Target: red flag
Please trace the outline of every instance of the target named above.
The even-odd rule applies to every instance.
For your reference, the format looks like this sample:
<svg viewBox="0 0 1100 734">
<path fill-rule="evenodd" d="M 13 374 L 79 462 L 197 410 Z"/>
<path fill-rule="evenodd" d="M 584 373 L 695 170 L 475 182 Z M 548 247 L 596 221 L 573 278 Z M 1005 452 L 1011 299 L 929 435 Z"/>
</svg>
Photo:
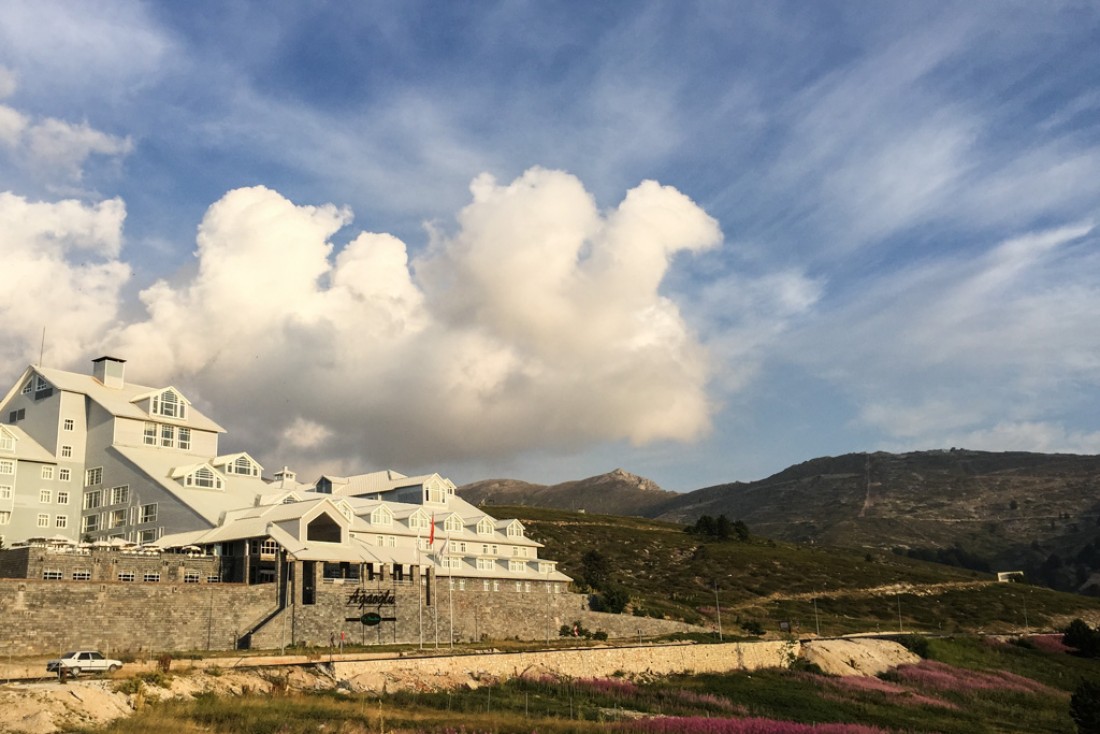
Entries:
<svg viewBox="0 0 1100 734">
<path fill-rule="evenodd" d="M 435 525 L 434 512 L 432 516 L 429 537 L 429 545 L 433 547 L 434 543 Z"/>
</svg>

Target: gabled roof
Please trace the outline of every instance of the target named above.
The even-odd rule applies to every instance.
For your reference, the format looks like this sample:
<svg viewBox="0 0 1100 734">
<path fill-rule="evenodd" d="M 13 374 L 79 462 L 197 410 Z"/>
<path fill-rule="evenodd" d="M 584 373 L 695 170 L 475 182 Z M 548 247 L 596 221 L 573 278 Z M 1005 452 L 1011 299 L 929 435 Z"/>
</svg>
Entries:
<svg viewBox="0 0 1100 734">
<path fill-rule="evenodd" d="M 21 428 L 15 425 L 0 425 L 0 429 L 9 433 L 15 441 L 14 452 L 0 451 L 0 458 L 4 458 L 45 463 L 57 463 L 54 455 L 38 443 Z"/>
<path fill-rule="evenodd" d="M 216 524 L 223 513 L 254 505 L 257 495 L 277 495 L 281 490 L 269 485 L 260 478 L 233 474 L 221 475 L 225 483 L 224 489 L 218 490 L 183 486 L 178 477 L 184 476 L 186 472 L 207 464 L 203 462 L 180 466 L 181 453 L 150 447 L 113 446 L 107 451 L 115 451 L 136 468 L 143 472 L 160 487 L 179 499 L 183 504 L 212 525 Z"/>
<path fill-rule="evenodd" d="M 128 383 L 120 388 L 108 388 L 91 375 L 79 374 L 51 368 L 31 367 L 27 371 L 39 373 L 57 389 L 85 395 L 102 407 L 113 416 L 143 420 L 165 421 L 201 430 L 223 433 L 225 429 L 192 407 L 188 408 L 186 419 L 176 419 L 159 416 L 152 416 L 132 401 L 147 395 L 160 392 L 167 388 L 156 388 Z M 19 384 L 24 383 L 22 377 Z"/>
</svg>

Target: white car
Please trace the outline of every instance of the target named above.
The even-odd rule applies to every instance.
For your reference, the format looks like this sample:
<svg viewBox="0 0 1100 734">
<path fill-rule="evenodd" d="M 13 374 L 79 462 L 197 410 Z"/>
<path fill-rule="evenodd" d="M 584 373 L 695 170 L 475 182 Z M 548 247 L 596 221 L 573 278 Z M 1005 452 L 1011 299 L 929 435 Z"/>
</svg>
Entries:
<svg viewBox="0 0 1100 734">
<path fill-rule="evenodd" d="M 48 661 L 46 665 L 47 672 L 57 672 L 62 669 L 75 676 L 83 672 L 114 672 L 123 666 L 121 661 L 107 658 L 98 651 L 83 650 L 65 653 L 61 658 Z"/>
</svg>

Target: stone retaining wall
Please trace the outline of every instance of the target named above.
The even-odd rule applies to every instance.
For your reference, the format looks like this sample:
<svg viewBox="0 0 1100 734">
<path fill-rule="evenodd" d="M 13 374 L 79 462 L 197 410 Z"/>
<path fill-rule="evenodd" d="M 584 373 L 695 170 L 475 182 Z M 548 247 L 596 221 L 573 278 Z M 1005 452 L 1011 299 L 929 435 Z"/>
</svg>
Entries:
<svg viewBox="0 0 1100 734">
<path fill-rule="evenodd" d="M 93 648 L 112 653 L 148 651 L 234 649 L 237 638 L 275 609 L 271 588 L 228 584 L 191 584 L 47 581 L 35 579 L 0 579 L 0 646 L 10 655 L 56 654 L 63 649 Z"/>
<path fill-rule="evenodd" d="M 348 682 L 353 689 L 378 691 L 408 687 L 443 688 L 461 684 L 462 680 L 502 680 L 524 675 L 550 674 L 571 677 L 606 677 L 618 673 L 663 675 L 681 673 L 710 673 L 788 667 L 800 649 L 798 641 L 777 641 L 699 645 L 645 646 L 618 648 L 595 648 L 532 652 L 483 654 L 474 656 L 464 656 L 333 662 L 332 669 L 337 678 Z"/>
</svg>

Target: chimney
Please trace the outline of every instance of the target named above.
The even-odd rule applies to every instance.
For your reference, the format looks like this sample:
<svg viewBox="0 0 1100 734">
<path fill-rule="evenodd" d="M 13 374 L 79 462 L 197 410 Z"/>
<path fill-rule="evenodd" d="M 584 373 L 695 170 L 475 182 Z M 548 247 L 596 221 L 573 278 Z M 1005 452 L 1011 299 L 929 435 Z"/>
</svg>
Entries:
<svg viewBox="0 0 1100 734">
<path fill-rule="evenodd" d="M 124 370 L 125 360 L 108 356 L 104 356 L 93 360 L 93 376 L 106 387 L 118 389 L 124 387 Z"/>
</svg>

